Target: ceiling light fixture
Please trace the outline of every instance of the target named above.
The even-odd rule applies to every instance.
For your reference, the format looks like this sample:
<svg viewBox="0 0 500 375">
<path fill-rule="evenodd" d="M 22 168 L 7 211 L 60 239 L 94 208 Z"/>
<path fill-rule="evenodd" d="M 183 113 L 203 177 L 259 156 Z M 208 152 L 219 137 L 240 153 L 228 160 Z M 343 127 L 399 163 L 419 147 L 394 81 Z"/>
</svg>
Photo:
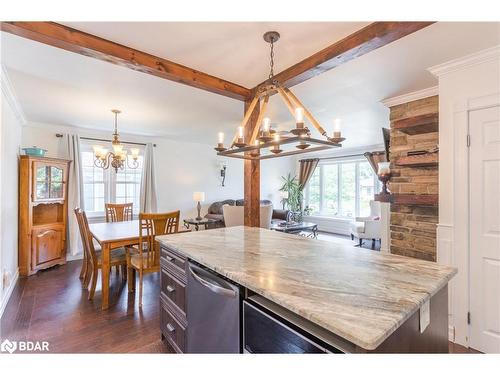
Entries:
<svg viewBox="0 0 500 375">
<path fill-rule="evenodd" d="M 116 171 L 125 169 L 125 165 L 130 169 L 136 169 L 139 165 L 138 161 L 139 151 L 138 147 L 130 149 L 132 161 L 130 164 L 129 156 L 127 154 L 127 150 L 123 149 L 123 145 L 120 141 L 117 129 L 117 116 L 121 111 L 113 108 L 110 112 L 114 113 L 114 128 L 113 139 L 111 142 L 113 151 L 108 152 L 106 149 L 99 145 L 93 146 L 94 154 L 95 158 L 94 163 L 95 166 L 103 169 L 108 169 L 110 165 Z"/>
<path fill-rule="evenodd" d="M 308 110 L 302 104 L 298 98 L 287 88 L 282 86 L 274 76 L 274 43 L 279 40 L 280 34 L 275 31 L 268 31 L 263 36 L 264 40 L 270 45 L 270 71 L 268 79 L 264 85 L 260 88 L 250 104 L 238 129 L 228 148 L 224 147 L 224 133 L 219 133 L 218 146 L 214 148 L 220 156 L 224 156 L 245 159 L 255 159 L 260 160 L 323 150 L 335 147 L 341 147 L 341 142 L 346 139 L 341 136 L 340 125 L 340 120 L 335 120 L 334 132 L 330 138 L 324 129 Z M 265 114 L 270 95 L 278 92 L 295 121 L 295 127 L 289 131 L 279 132 L 271 129 L 270 120 Z M 261 105 L 256 127 L 249 139 L 244 139 L 245 127 L 249 121 L 255 106 L 259 104 L 261 98 L 263 99 Z M 325 139 L 312 138 L 310 130 L 304 123 L 304 118 L 306 118 Z M 296 150 L 286 151 L 279 147 L 286 144 L 295 144 Z M 261 153 L 260 149 L 270 148 L 271 154 Z M 310 147 L 313 143 L 316 147 Z"/>
</svg>

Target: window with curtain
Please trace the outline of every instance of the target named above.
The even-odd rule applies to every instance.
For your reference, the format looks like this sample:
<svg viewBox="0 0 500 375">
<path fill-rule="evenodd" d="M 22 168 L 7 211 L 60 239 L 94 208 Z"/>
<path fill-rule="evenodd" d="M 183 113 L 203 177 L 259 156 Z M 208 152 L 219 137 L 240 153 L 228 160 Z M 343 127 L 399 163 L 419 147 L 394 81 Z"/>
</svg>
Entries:
<svg viewBox="0 0 500 375">
<path fill-rule="evenodd" d="M 374 199 L 374 195 L 378 185 L 378 179 L 367 161 L 363 159 L 354 160 L 338 160 L 333 162 L 325 161 L 319 164 L 307 185 L 304 192 L 305 206 L 310 208 L 312 214 L 333 217 L 352 218 L 356 216 L 368 216 L 370 212 L 369 202 Z"/>
<path fill-rule="evenodd" d="M 127 165 L 124 169 L 117 172 L 111 167 L 105 170 L 94 165 L 94 155 L 92 147 L 97 143 L 93 141 L 81 140 L 83 182 L 83 190 L 85 209 L 88 215 L 92 217 L 101 216 L 105 216 L 104 207 L 104 203 L 122 203 L 133 202 L 134 215 L 139 213 L 140 191 L 144 149 L 142 146 L 133 146 L 140 149 L 141 153 L 138 159 L 139 167 L 136 169 L 129 169 Z M 102 146 L 109 148 L 109 144 L 102 143 Z"/>
</svg>

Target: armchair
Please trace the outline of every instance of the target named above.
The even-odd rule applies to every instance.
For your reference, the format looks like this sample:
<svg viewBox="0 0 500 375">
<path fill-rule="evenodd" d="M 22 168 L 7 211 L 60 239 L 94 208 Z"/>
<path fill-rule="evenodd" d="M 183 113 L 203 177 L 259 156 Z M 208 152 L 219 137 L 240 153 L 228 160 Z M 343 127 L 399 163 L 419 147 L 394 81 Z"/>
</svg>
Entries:
<svg viewBox="0 0 500 375">
<path fill-rule="evenodd" d="M 375 246 L 375 242 L 378 238 L 379 241 L 381 237 L 381 222 L 380 218 L 381 212 L 380 202 L 376 201 L 370 201 L 370 215 L 366 217 L 356 217 L 354 222 L 351 223 L 351 239 L 354 240 L 355 236 L 359 241 L 359 247 L 363 244 L 363 239 L 372 239 L 372 250 Z"/>
<path fill-rule="evenodd" d="M 238 206 L 224 205 L 222 206 L 225 224 L 226 227 L 239 226 L 244 225 L 244 206 Z M 260 227 L 262 228 L 269 229 L 271 224 L 271 219 L 273 210 L 272 205 L 260 205 Z"/>
</svg>

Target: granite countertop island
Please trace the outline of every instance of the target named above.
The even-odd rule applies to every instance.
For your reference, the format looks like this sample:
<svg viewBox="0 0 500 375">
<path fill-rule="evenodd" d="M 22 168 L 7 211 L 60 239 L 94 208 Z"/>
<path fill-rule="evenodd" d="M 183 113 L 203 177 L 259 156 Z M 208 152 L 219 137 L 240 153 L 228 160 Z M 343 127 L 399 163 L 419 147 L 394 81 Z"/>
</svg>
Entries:
<svg viewBox="0 0 500 375">
<path fill-rule="evenodd" d="M 446 285 L 456 273 L 456 269 L 421 260 L 341 245 L 331 242 L 306 238 L 258 228 L 242 227 L 234 227 L 156 237 L 161 244 L 176 251 L 300 316 L 344 339 L 366 350 L 374 350 L 395 331 L 426 302 Z"/>
</svg>

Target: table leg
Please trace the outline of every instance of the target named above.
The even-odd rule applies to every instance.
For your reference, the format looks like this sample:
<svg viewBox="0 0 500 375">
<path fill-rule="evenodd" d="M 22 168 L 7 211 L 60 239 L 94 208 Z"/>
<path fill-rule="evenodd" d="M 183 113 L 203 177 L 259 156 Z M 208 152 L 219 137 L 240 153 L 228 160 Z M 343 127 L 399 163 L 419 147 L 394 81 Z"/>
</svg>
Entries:
<svg viewBox="0 0 500 375">
<path fill-rule="evenodd" d="M 102 310 L 108 309 L 109 305 L 109 287 L 110 265 L 110 248 L 109 244 L 105 243 L 102 246 L 102 264 L 101 273 L 102 285 L 101 289 L 102 299 Z"/>
</svg>

